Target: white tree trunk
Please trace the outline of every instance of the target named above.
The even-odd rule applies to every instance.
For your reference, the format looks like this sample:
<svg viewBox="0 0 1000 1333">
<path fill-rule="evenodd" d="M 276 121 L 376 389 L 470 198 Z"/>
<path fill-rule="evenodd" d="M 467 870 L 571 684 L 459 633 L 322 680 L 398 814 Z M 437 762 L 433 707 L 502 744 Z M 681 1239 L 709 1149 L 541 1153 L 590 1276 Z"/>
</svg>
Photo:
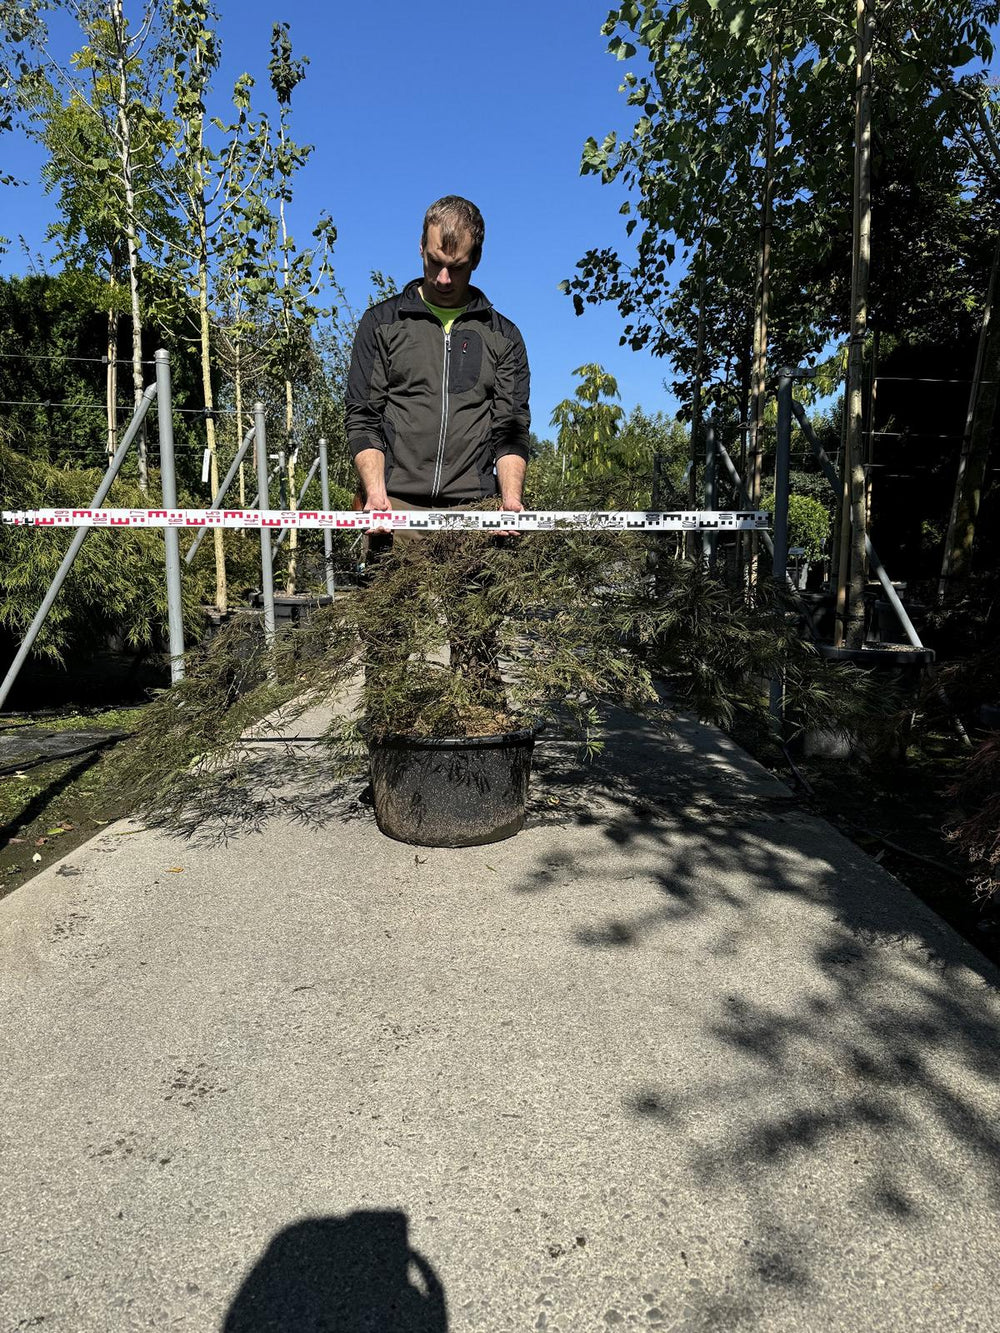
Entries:
<svg viewBox="0 0 1000 1333">
<path fill-rule="evenodd" d="M 124 222 L 128 261 L 132 330 L 132 370 L 134 405 L 138 409 L 144 392 L 142 357 L 142 316 L 139 297 L 139 249 L 135 203 L 134 170 L 127 76 L 128 53 L 122 0 L 110 0 L 110 19 L 114 35 L 118 70 L 117 107 L 118 148 L 126 205 Z M 148 491 L 148 459 L 146 433 L 144 427 L 137 438 L 138 472 L 139 487 L 144 494 Z"/>
</svg>

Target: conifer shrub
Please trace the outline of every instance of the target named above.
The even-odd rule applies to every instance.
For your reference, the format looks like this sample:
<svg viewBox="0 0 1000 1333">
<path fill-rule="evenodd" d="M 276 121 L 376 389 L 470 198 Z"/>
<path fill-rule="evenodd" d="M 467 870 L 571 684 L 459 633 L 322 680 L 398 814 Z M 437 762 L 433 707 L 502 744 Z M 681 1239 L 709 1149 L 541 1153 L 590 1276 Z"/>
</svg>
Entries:
<svg viewBox="0 0 1000 1333">
<path fill-rule="evenodd" d="M 244 617 L 191 658 L 187 678 L 147 708 L 139 734 L 116 767 L 116 783 L 132 789 L 146 814 L 194 825 L 224 808 L 259 809 L 259 738 L 278 733 L 314 703 L 330 705 L 332 718 L 325 736 L 327 773 L 344 776 L 363 766 L 366 742 L 400 734 L 431 738 L 499 735 L 529 725 L 579 737 L 586 751 L 599 749 L 601 706 L 613 704 L 661 716 L 664 691 L 668 701 L 724 726 L 748 718 L 767 729 L 767 676 L 780 671 L 795 727 L 824 724 L 871 705 L 869 684 L 860 673 L 829 672 L 813 650 L 795 636 L 781 600 L 765 593 L 754 607 L 695 564 L 670 560 L 654 580 L 647 572 L 645 542 L 633 535 L 565 530 L 498 540 L 485 534 L 431 534 L 419 540 L 397 540 L 368 585 L 314 613 L 304 626 L 281 633 L 268 648 L 258 621 Z"/>
<path fill-rule="evenodd" d="M 983 740 L 965 763 L 961 776 L 948 792 L 957 801 L 962 812 L 950 825 L 948 832 L 970 862 L 977 891 L 981 897 L 991 897 L 1000 891 L 1000 736 L 995 735 Z"/>
<path fill-rule="evenodd" d="M 35 653 L 62 664 L 106 648 L 112 636 L 136 652 L 162 648 L 168 618 L 164 564 L 164 535 L 162 531 L 118 528 L 93 530 L 88 535 L 35 643 Z M 57 532 L 50 528 L 5 528 L 0 531 L 0 627 L 14 643 L 22 640 L 77 529 Z M 3 478 L 3 508 L 16 510 L 55 507 L 88 507 L 102 476 L 101 470 L 62 469 L 45 461 L 17 454 L 0 441 L 0 474 Z M 202 588 L 197 578 L 183 583 L 183 607 L 187 636 L 200 635 Z M 116 507 L 146 508 L 150 502 L 134 483 L 121 479 L 115 482 L 107 503 Z"/>
</svg>

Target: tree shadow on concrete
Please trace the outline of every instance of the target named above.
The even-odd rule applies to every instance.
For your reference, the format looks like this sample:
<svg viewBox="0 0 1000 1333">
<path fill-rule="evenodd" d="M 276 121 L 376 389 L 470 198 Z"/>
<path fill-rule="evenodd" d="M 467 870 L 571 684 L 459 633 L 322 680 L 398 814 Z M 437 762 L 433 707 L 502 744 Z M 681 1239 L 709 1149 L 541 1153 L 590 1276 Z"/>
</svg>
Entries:
<svg viewBox="0 0 1000 1333">
<path fill-rule="evenodd" d="M 874 1326 L 872 1312 L 843 1313 L 866 1283 L 907 1289 L 918 1327 L 1000 1327 L 991 1274 L 1000 1222 L 1000 976 L 994 966 L 867 856 L 824 822 L 799 809 L 779 785 L 751 764 L 726 764 L 726 738 L 716 748 L 674 746 L 620 715 L 613 722 L 608 751 L 589 784 L 578 767 L 553 765 L 537 795 L 541 804 L 556 794 L 567 828 L 596 825 L 601 833 L 540 859 L 513 888 L 527 895 L 591 885 L 574 937 L 584 948 L 617 951 L 625 968 L 631 951 L 670 954 L 662 999 L 651 1011 L 650 1022 L 691 1024 L 692 1061 L 664 1059 L 654 1078 L 630 1091 L 621 1110 L 653 1127 L 684 1195 L 713 1199 L 723 1233 L 737 1213 L 753 1232 L 730 1251 L 728 1271 L 705 1272 L 700 1292 L 679 1291 L 685 1330 L 818 1326 L 832 1292 L 842 1327 Z M 698 964 L 703 993 L 671 995 L 670 972 L 680 955 Z M 594 907 L 593 884 L 606 885 L 607 911 Z"/>
<path fill-rule="evenodd" d="M 432 1266 L 409 1245 L 406 1214 L 399 1211 L 359 1211 L 343 1216 L 307 1218 L 280 1231 L 245 1279 L 226 1316 L 221 1333 L 354 1333 L 447 1333 L 448 1325 L 445 1292 Z"/>
<path fill-rule="evenodd" d="M 333 757 L 323 737 L 272 738 L 247 741 L 241 753 L 228 761 L 223 772 L 212 774 L 208 785 L 183 812 L 143 816 L 147 824 L 181 836 L 197 847 L 221 846 L 240 837 L 262 833 L 272 820 L 285 820 L 310 829 L 322 829 L 334 824 L 362 820 L 375 824 L 367 757 L 360 754 L 346 773 L 341 756 Z M 577 815 L 583 817 L 592 787 L 603 779 L 589 766 L 582 792 L 578 775 L 560 803 L 549 789 L 544 799 L 529 795 L 528 824 L 560 824 Z M 583 751 L 578 743 L 557 743 L 554 771 L 573 772 Z M 449 780 L 459 792 L 463 784 L 460 758 Z M 536 756 L 546 747 L 536 746 Z"/>
<path fill-rule="evenodd" d="M 229 763 L 224 774 L 215 775 L 207 794 L 198 796 L 183 812 L 143 817 L 148 825 L 185 838 L 198 848 L 224 845 L 239 838 L 262 833 L 272 820 L 286 820 L 314 830 L 339 822 L 373 818 L 367 773 L 359 772 L 339 777 L 322 743 L 277 740 L 269 744 L 256 742 L 247 746 L 245 752 Z"/>
</svg>

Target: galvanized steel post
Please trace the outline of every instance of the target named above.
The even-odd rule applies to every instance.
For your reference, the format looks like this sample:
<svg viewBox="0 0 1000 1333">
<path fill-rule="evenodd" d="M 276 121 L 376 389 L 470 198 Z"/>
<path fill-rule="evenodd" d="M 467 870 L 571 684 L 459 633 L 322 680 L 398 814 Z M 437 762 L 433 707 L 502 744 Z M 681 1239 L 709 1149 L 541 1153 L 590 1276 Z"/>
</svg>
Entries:
<svg viewBox="0 0 1000 1333">
<path fill-rule="evenodd" d="M 779 373 L 777 407 L 774 512 L 772 519 L 772 528 L 774 549 L 773 562 L 773 577 L 779 588 L 784 588 L 786 580 L 788 547 L 788 511 L 789 501 L 793 371 L 784 366 Z"/>
<path fill-rule="evenodd" d="M 707 424 L 705 432 L 705 462 L 703 488 L 704 508 L 708 511 L 715 511 L 718 507 L 717 501 L 718 497 L 716 455 L 716 427 L 714 418 Z M 715 563 L 717 536 L 716 532 L 706 529 L 703 535 L 703 552 L 705 564 L 711 568 Z"/>
<path fill-rule="evenodd" d="M 154 353 L 157 397 L 162 503 L 165 509 L 176 509 L 178 505 L 174 451 L 169 352 L 159 348 Z M 167 526 L 164 531 L 170 666 L 172 684 L 184 679 L 184 644 L 179 535 L 178 529 Z"/>
<path fill-rule="evenodd" d="M 269 485 L 265 414 L 264 404 L 259 401 L 254 404 L 255 438 L 255 454 L 258 485 L 258 506 L 261 513 L 269 508 Z M 262 525 L 260 531 L 262 589 L 265 635 L 268 642 L 273 639 L 275 627 L 274 593 L 270 530 Z"/>
<path fill-rule="evenodd" d="M 321 503 L 324 511 L 329 511 L 330 507 L 329 475 L 328 462 L 327 441 L 325 437 L 321 437 L 318 442 L 320 467 L 321 495 Z M 333 567 L 333 547 L 332 532 L 328 529 L 324 529 L 323 538 L 325 572 L 327 592 L 331 597 L 335 596 L 335 577 Z"/>
</svg>

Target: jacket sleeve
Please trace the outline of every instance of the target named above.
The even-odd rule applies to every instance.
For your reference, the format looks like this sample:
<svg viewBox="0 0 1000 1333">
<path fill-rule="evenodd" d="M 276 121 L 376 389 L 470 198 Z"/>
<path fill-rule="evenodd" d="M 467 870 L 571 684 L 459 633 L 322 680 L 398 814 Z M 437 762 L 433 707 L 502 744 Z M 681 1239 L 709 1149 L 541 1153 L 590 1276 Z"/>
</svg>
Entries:
<svg viewBox="0 0 1000 1333">
<path fill-rule="evenodd" d="M 383 431 L 383 415 L 387 392 L 388 377 L 382 340 L 379 335 L 379 325 L 372 310 L 367 310 L 361 319 L 354 342 L 345 399 L 347 440 L 352 459 L 363 449 L 377 448 L 385 452 L 386 443 Z"/>
<path fill-rule="evenodd" d="M 498 360 L 495 373 L 492 448 L 495 459 L 514 454 L 528 461 L 530 417 L 529 401 L 530 377 L 526 351 L 521 334 L 515 326 L 507 324 L 507 347 Z"/>
</svg>

